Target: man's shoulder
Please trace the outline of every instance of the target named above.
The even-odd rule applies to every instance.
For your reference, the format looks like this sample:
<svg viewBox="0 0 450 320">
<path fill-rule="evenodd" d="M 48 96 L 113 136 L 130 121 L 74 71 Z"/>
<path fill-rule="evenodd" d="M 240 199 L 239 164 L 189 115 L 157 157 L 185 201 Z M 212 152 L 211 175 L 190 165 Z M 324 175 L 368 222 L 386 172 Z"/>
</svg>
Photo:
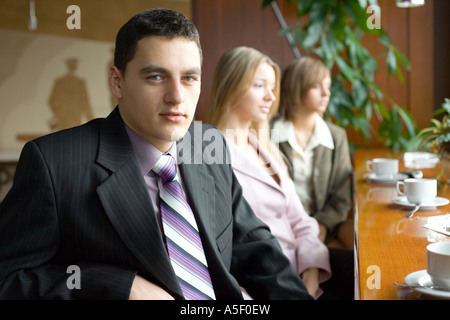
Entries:
<svg viewBox="0 0 450 320">
<path fill-rule="evenodd" d="M 185 135 L 178 143 L 178 152 L 180 157 L 184 163 L 204 164 L 211 165 L 221 165 L 230 163 L 226 141 L 222 133 L 219 129 L 212 125 L 203 123 L 200 121 L 194 121 Z"/>
<path fill-rule="evenodd" d="M 203 123 L 202 121 L 193 121 L 185 135 L 182 140 L 186 140 L 186 137 L 190 139 L 191 143 L 200 143 L 200 141 L 202 145 L 207 145 L 214 141 L 220 140 L 224 140 L 222 132 L 216 127 L 210 124 Z"/>
<path fill-rule="evenodd" d="M 50 143 L 55 143 L 57 140 L 61 143 L 68 143 L 69 141 L 72 143 L 80 142 L 87 137 L 92 137 L 96 135 L 101 124 L 104 119 L 102 118 L 96 118 L 82 125 L 65 129 L 47 134 L 33 140 L 33 142 L 39 145 L 43 145 Z"/>
<path fill-rule="evenodd" d="M 188 130 L 188 132 L 193 132 L 196 130 L 200 130 L 203 132 L 210 130 L 218 133 L 221 134 L 220 130 L 216 127 L 210 124 L 205 123 L 201 121 L 193 121 L 190 126 Z"/>
</svg>

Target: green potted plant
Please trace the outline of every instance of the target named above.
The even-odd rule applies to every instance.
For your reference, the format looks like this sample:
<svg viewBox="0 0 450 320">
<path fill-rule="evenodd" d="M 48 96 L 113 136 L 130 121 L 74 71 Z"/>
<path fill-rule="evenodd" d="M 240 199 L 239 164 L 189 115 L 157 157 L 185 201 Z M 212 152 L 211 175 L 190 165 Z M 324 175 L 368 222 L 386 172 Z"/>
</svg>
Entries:
<svg viewBox="0 0 450 320">
<path fill-rule="evenodd" d="M 446 98 L 442 106 L 433 113 L 430 126 L 421 130 L 417 135 L 420 147 L 428 149 L 432 152 L 440 155 L 442 168 L 447 178 L 450 179 L 450 99 Z M 441 119 L 433 118 L 440 115 Z"/>
<path fill-rule="evenodd" d="M 288 3 L 296 2 L 297 18 L 307 17 L 306 24 L 287 27 L 282 29 L 280 35 L 291 34 L 295 40 L 307 54 L 315 54 L 322 58 L 325 63 L 329 68 L 334 70 L 330 102 L 325 117 L 329 117 L 337 124 L 360 133 L 368 143 L 374 135 L 386 146 L 395 149 L 412 149 L 412 139 L 417 133 L 415 121 L 410 113 L 404 108 L 395 103 L 390 97 L 386 96 L 375 82 L 375 73 L 379 70 L 378 59 L 372 55 L 364 46 L 362 40 L 364 35 L 375 36 L 386 49 L 381 56 L 385 58 L 389 75 L 396 75 L 401 83 L 403 79 L 403 69 L 410 71 L 410 61 L 391 42 L 388 33 L 381 27 L 369 28 L 367 22 L 370 16 L 367 11 L 368 5 L 378 5 L 377 0 L 284 0 Z M 380 124 L 378 129 L 373 128 L 371 120 L 374 115 Z M 275 0 L 263 0 L 263 7 L 267 6 Z M 385 106 L 388 101 L 391 106 Z"/>
<path fill-rule="evenodd" d="M 434 153 L 438 153 L 442 157 L 446 156 L 446 157 L 450 158 L 450 99 L 446 98 L 441 108 L 437 109 L 433 114 L 433 117 L 440 115 L 443 115 L 440 120 L 436 118 L 432 118 L 430 126 L 421 130 L 418 134 L 419 141 L 421 146 L 424 146 Z"/>
</svg>

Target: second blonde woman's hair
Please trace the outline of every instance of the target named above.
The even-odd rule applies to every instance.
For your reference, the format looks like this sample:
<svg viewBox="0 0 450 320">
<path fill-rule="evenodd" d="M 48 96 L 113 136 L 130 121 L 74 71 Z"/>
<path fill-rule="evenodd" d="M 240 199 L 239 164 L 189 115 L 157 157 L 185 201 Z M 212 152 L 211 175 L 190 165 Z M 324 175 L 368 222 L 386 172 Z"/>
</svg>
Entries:
<svg viewBox="0 0 450 320">
<path fill-rule="evenodd" d="M 294 117 L 297 108 L 302 105 L 302 99 L 306 92 L 314 86 L 330 75 L 330 71 L 322 61 L 316 58 L 310 57 L 303 57 L 294 60 L 287 66 L 283 73 L 281 81 L 279 113 L 280 117 L 285 120 L 292 121 Z"/>
</svg>

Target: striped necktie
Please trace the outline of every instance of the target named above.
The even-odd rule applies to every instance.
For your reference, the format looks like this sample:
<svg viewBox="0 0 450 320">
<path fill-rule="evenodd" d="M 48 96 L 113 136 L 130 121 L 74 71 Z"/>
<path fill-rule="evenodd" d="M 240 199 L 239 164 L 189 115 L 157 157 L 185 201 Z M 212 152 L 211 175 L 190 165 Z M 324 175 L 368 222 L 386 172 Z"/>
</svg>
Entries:
<svg viewBox="0 0 450 320">
<path fill-rule="evenodd" d="M 185 197 L 184 193 L 178 180 L 175 161 L 172 156 L 163 154 L 152 170 L 160 176 L 160 206 L 163 228 L 166 238 L 166 244 L 171 262 L 178 279 L 184 295 L 187 300 L 194 300 L 215 299 L 214 291 L 212 286 L 207 264 L 194 215 Z"/>
</svg>

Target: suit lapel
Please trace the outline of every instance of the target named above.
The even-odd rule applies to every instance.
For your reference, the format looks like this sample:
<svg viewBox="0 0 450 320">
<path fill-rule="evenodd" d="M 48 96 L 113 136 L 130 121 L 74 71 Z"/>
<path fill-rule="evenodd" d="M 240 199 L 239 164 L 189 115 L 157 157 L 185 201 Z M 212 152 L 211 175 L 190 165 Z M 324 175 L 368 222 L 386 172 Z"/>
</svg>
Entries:
<svg viewBox="0 0 450 320">
<path fill-rule="evenodd" d="M 219 288 L 228 287 L 228 272 L 225 268 L 222 258 L 218 251 L 218 246 L 216 238 L 223 230 L 217 230 L 218 222 L 224 218 L 218 211 L 215 196 L 216 182 L 211 171 L 211 173 L 206 169 L 207 165 L 203 164 L 195 164 L 194 159 L 200 159 L 204 162 L 203 154 L 198 154 L 198 152 L 203 153 L 203 148 L 199 139 L 182 139 L 178 144 L 178 152 L 183 148 L 190 147 L 192 152 L 190 158 L 186 163 L 185 159 L 179 163 L 179 172 L 183 180 L 185 193 L 196 219 L 202 241 L 203 246 L 208 263 L 209 270 L 213 284 L 215 289 Z M 220 292 L 216 292 L 216 296 L 222 295 Z"/>
<path fill-rule="evenodd" d="M 212 229 L 214 225 L 214 209 L 215 205 L 214 192 L 214 180 L 210 175 L 201 170 L 199 165 L 194 165 L 180 164 L 179 169 L 182 176 L 188 201 L 195 215 L 197 215 L 197 222 L 203 224 L 205 230 L 211 242 L 213 238 Z"/>
<path fill-rule="evenodd" d="M 251 177 L 279 191 L 280 187 L 273 178 L 269 177 L 268 173 L 266 172 L 257 165 L 250 163 L 249 159 L 231 142 L 228 144 L 230 151 L 231 162 L 234 170 Z M 275 162 L 271 160 L 271 165 L 273 170 L 280 176 L 279 170 L 280 170 Z M 270 159 L 269 155 L 260 147 L 260 152 L 262 156 L 266 159 Z M 257 141 L 252 140 L 251 143 L 253 144 L 258 143 Z"/>
<path fill-rule="evenodd" d="M 168 287 L 172 291 L 182 295 L 178 282 L 172 268 L 152 205 L 150 197 L 140 170 L 138 162 L 133 150 L 117 108 L 104 122 L 100 130 L 100 142 L 97 162 L 112 172 L 111 176 L 97 188 L 98 195 L 111 222 L 126 245 L 155 278 Z"/>
<path fill-rule="evenodd" d="M 316 210 L 321 210 L 326 199 L 327 190 L 329 186 L 329 180 L 328 178 L 331 174 L 331 167 L 333 162 L 330 156 L 334 151 L 320 145 L 315 148 L 314 152 L 313 177 L 313 187 L 315 195 Z"/>
<path fill-rule="evenodd" d="M 293 170 L 293 151 L 288 141 L 284 141 L 279 143 L 279 148 L 281 152 L 285 155 L 285 161 L 288 171 L 290 177 L 293 178 L 294 175 Z"/>
<path fill-rule="evenodd" d="M 197 223 L 204 226 L 208 240 L 214 243 L 215 239 L 212 228 L 215 224 L 214 218 L 215 206 L 214 192 L 215 188 L 213 178 L 209 173 L 205 171 L 204 166 L 202 140 L 195 136 L 202 133 L 196 133 L 194 122 L 185 137 L 177 142 L 177 146 L 178 152 L 182 151 L 190 150 L 190 157 L 187 159 L 178 159 L 180 174 L 183 180 L 185 192 L 189 203 L 197 219 Z M 200 164 L 196 164 L 200 158 L 201 160 Z"/>
</svg>

